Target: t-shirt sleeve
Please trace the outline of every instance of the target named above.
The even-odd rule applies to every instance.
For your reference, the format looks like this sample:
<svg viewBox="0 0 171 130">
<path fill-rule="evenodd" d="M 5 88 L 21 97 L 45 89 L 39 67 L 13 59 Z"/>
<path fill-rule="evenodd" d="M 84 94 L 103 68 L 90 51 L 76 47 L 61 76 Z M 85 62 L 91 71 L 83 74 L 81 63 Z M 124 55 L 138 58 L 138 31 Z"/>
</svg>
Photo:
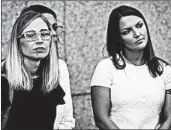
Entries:
<svg viewBox="0 0 171 130">
<path fill-rule="evenodd" d="M 90 86 L 99 86 L 111 88 L 113 76 L 112 77 L 111 67 L 111 63 L 109 62 L 112 62 L 108 60 L 110 59 L 105 59 L 101 61 L 97 64 L 97 65 L 95 69 L 92 77 L 91 84 Z"/>
<path fill-rule="evenodd" d="M 167 90 L 171 89 L 171 66 L 169 65 L 165 65 L 164 68 L 163 75 L 162 76 L 164 81 L 165 89 Z"/>
</svg>

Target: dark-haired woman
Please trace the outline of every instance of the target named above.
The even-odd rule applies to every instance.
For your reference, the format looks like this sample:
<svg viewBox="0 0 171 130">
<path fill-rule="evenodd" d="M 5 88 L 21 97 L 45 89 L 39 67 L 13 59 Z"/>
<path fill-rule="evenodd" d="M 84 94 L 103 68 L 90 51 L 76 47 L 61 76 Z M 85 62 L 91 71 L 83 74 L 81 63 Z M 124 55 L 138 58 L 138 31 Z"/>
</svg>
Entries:
<svg viewBox="0 0 171 130">
<path fill-rule="evenodd" d="M 105 129 L 167 129 L 171 128 L 171 68 L 168 63 L 161 59 L 155 56 L 151 41 L 149 32 L 146 21 L 141 13 L 136 9 L 129 6 L 124 5 L 114 9 L 111 13 L 109 20 L 107 34 L 107 50 L 110 57 L 104 59 L 98 63 L 94 72 L 91 83 L 92 105 L 96 124 L 98 128 Z M 163 118 L 163 122 L 160 122 L 160 116 L 162 112 Z"/>
</svg>

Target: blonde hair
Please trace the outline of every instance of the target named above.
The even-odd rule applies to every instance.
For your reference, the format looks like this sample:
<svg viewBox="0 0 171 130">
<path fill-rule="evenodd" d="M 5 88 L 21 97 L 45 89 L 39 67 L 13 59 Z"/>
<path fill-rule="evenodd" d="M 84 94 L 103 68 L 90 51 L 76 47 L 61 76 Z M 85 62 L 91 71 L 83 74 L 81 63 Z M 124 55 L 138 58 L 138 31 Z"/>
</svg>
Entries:
<svg viewBox="0 0 171 130">
<path fill-rule="evenodd" d="M 8 54 L 5 63 L 5 69 L 7 78 L 10 86 L 14 89 L 21 90 L 21 89 L 26 90 L 31 90 L 33 86 L 33 80 L 30 73 L 26 68 L 24 65 L 23 60 L 23 56 L 21 52 L 20 44 L 18 39 L 18 35 L 35 19 L 39 17 L 40 17 L 44 20 L 48 27 L 51 32 L 51 27 L 49 22 L 48 21 L 44 16 L 39 13 L 33 11 L 29 11 L 22 14 L 21 12 L 21 14 L 15 22 L 12 30 Z M 51 42 L 48 56 L 46 58 L 41 61 L 42 71 L 42 76 L 43 82 L 42 89 L 44 92 L 48 92 L 52 90 L 58 86 L 59 80 L 59 70 L 57 45 L 56 44 L 53 40 L 53 36 L 51 36 Z"/>
</svg>

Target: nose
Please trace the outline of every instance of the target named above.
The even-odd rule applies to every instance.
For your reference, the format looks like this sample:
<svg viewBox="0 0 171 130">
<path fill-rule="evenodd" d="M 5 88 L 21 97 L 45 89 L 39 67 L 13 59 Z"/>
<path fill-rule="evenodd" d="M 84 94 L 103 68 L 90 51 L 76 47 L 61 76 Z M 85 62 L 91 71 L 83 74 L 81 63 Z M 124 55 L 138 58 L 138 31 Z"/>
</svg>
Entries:
<svg viewBox="0 0 171 130">
<path fill-rule="evenodd" d="M 134 29 L 133 32 L 134 38 L 136 38 L 140 36 L 140 33 L 138 29 Z"/>
<path fill-rule="evenodd" d="M 36 39 L 36 40 L 38 43 L 42 43 L 42 39 L 40 35 L 38 33 Z"/>
</svg>

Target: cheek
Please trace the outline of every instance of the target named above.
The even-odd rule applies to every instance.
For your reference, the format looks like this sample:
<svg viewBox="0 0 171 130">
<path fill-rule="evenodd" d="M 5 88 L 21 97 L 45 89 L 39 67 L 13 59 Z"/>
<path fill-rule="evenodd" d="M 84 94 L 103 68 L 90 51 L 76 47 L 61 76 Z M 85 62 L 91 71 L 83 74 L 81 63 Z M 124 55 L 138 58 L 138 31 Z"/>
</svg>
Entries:
<svg viewBox="0 0 171 130">
<path fill-rule="evenodd" d="M 146 27 L 143 27 L 141 30 L 142 34 L 145 36 L 147 36 L 147 31 Z"/>
<path fill-rule="evenodd" d="M 21 50 L 23 53 L 31 51 L 32 47 L 32 44 L 25 41 L 20 40 L 20 44 Z"/>
<path fill-rule="evenodd" d="M 47 41 L 45 42 L 47 53 L 49 53 L 51 45 L 51 41 Z"/>
<path fill-rule="evenodd" d="M 46 47 L 49 49 L 51 45 L 51 41 L 47 41 L 46 43 Z"/>
<path fill-rule="evenodd" d="M 132 36 L 131 38 L 131 34 L 123 37 L 122 38 L 123 44 L 126 46 L 132 45 L 134 42 Z"/>
<path fill-rule="evenodd" d="M 148 36 L 147 29 L 145 27 L 142 31 L 142 35 L 143 35 L 147 44 L 148 41 Z"/>
</svg>

